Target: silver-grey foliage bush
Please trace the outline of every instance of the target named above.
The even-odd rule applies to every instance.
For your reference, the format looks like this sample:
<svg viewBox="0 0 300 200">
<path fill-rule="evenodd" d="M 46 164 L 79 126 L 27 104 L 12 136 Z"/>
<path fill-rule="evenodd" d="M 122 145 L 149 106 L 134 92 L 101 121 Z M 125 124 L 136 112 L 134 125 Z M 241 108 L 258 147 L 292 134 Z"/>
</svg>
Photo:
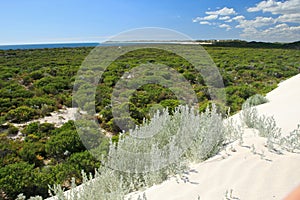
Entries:
<svg viewBox="0 0 300 200">
<path fill-rule="evenodd" d="M 90 173 L 89 178 L 84 172 L 82 173 L 83 179 L 83 183 L 79 186 L 76 187 L 74 178 L 72 181 L 72 188 L 65 192 L 61 189 L 60 185 L 56 185 L 50 188 L 51 195 L 57 195 L 50 200 L 95 200 L 99 199 L 108 200 L 123 200 L 123 197 L 130 191 L 124 185 L 121 177 L 116 174 L 114 170 L 107 168 L 102 168 L 101 171 L 96 170 L 94 177 Z"/>
<path fill-rule="evenodd" d="M 26 198 L 27 197 L 22 194 L 19 194 L 16 199 L 17 200 L 25 200 Z M 44 199 L 40 196 L 36 196 L 34 197 L 30 197 L 29 200 L 42 200 Z"/>
<path fill-rule="evenodd" d="M 204 113 L 200 113 L 193 109 L 187 106 L 178 106 L 171 116 L 166 108 L 161 112 L 158 111 L 150 121 L 145 121 L 143 125 L 139 126 L 127 133 L 122 133 L 117 144 L 111 142 L 107 159 L 105 166 L 97 170 L 94 177 L 83 174 L 83 184 L 75 188 L 75 184 L 73 179 L 72 189 L 66 192 L 63 191 L 60 186 L 53 186 L 51 194 L 56 196 L 52 199 L 59 200 L 115 200 L 124 199 L 125 195 L 131 192 L 160 183 L 165 180 L 174 175 L 183 173 L 188 167 L 189 161 L 199 161 L 204 160 L 214 155 L 223 147 L 224 143 L 232 140 L 238 135 L 237 130 L 231 127 L 232 123 L 224 123 L 221 115 L 217 113 L 216 107 L 214 104 L 210 110 L 208 107 Z M 235 133 L 229 134 L 230 131 L 235 131 Z"/>
<path fill-rule="evenodd" d="M 188 152 L 191 160 L 199 161 L 200 160 L 204 160 L 212 156 L 218 152 L 222 146 L 225 139 L 225 135 L 226 131 L 221 114 L 217 113 L 215 104 L 210 111 L 208 107 L 205 112 L 200 114 L 196 116 L 197 118 L 191 125 L 192 129 L 191 134 L 192 141 Z"/>
<path fill-rule="evenodd" d="M 280 136 L 280 129 L 276 126 L 276 122 L 273 116 L 269 117 L 263 116 L 265 115 L 259 116 L 256 108 L 251 107 L 247 105 L 244 105 L 241 114 L 241 118 L 245 125 L 250 128 L 254 128 L 258 130 L 259 131 L 259 135 L 263 137 L 274 137 L 276 138 Z"/>
<path fill-rule="evenodd" d="M 298 125 L 298 128 L 293 131 L 288 135 L 280 139 L 280 145 L 285 149 L 291 152 L 293 152 L 300 153 L 300 125 Z"/>
<path fill-rule="evenodd" d="M 268 99 L 262 95 L 260 94 L 256 94 L 250 97 L 244 102 L 243 106 L 251 107 L 266 103 L 268 102 Z"/>
<path fill-rule="evenodd" d="M 252 108 L 246 105 L 244 105 L 241 113 L 241 118 L 243 122 L 244 122 L 247 127 L 251 128 L 255 128 L 255 126 L 258 121 L 259 116 L 258 115 L 257 110 L 256 108 Z"/>
<path fill-rule="evenodd" d="M 270 117 L 262 116 L 260 117 L 259 117 L 257 122 L 254 127 L 259 130 L 259 135 L 263 137 L 268 137 L 266 138 L 272 137 L 276 138 L 280 137 L 280 129 L 277 127 L 276 122 L 273 116 Z"/>
<path fill-rule="evenodd" d="M 229 114 L 228 113 L 228 118 L 226 118 L 223 122 L 225 128 L 225 132 L 226 144 L 233 142 L 237 140 L 238 140 L 240 145 L 244 144 L 243 143 L 243 132 L 244 132 L 241 125 L 235 120 L 233 118 L 229 118 Z"/>
<path fill-rule="evenodd" d="M 253 108 L 246 105 L 247 106 L 244 106 L 241 114 L 241 118 L 247 127 L 257 129 L 259 133 L 259 136 L 268 138 L 267 139 L 267 145 L 270 151 L 275 150 L 274 144 L 279 143 L 277 142 L 281 136 L 281 129 L 277 127 L 276 122 L 273 116 L 272 117 L 268 117 L 263 115 L 259 116 L 256 108 Z"/>
<path fill-rule="evenodd" d="M 254 128 L 258 130 L 259 134 L 259 136 L 268 138 L 267 139 L 267 145 L 270 151 L 275 150 L 274 144 L 278 143 L 280 139 L 281 135 L 281 129 L 277 127 L 276 122 L 273 116 L 269 117 L 263 115 L 259 117 L 257 109 L 252 106 L 255 106 L 264 103 L 268 102 L 268 100 L 263 96 L 258 94 L 253 96 L 246 100 L 242 107 L 241 117 L 246 126 L 250 128 Z"/>
<path fill-rule="evenodd" d="M 287 136 L 283 137 L 281 131 L 281 129 L 277 127 L 274 117 L 259 116 L 256 108 L 249 107 L 248 105 L 244 105 L 243 108 L 241 116 L 243 122 L 250 128 L 254 128 L 258 130 L 259 132 L 259 136 L 268 138 L 267 139 L 267 145 L 270 151 L 278 151 L 278 149 L 284 149 L 291 152 L 295 152 L 300 153 L 300 125 L 298 125 L 298 128 L 289 133 Z"/>
<path fill-rule="evenodd" d="M 19 194 L 15 200 L 25 200 L 26 199 L 26 195 L 25 197 L 22 193 L 20 194 Z"/>
<path fill-rule="evenodd" d="M 256 108 L 252 107 L 258 105 L 268 102 L 268 100 L 263 96 L 259 94 L 256 94 L 245 101 L 242 107 L 242 120 L 246 125 L 247 127 L 252 128 L 258 129 L 259 133 L 260 136 L 269 138 L 273 136 L 277 138 L 280 131 L 277 127 L 276 123 L 273 117 L 259 116 Z"/>
</svg>

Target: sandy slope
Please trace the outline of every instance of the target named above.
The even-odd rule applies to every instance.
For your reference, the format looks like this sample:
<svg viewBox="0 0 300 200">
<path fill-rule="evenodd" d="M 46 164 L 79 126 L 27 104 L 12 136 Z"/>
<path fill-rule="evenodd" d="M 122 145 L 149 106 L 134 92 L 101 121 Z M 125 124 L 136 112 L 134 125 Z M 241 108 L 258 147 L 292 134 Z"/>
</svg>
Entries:
<svg viewBox="0 0 300 200">
<path fill-rule="evenodd" d="M 187 175 L 190 181 L 186 182 L 180 181 L 178 184 L 175 179 L 168 180 L 161 184 L 150 188 L 145 191 L 147 198 L 151 200 L 197 200 L 198 195 L 205 200 L 219 200 L 224 198 L 226 191 L 232 190 L 232 199 L 255 200 L 283 199 L 286 194 L 300 183 L 300 155 L 284 152 L 284 155 L 279 155 L 268 152 L 264 146 L 266 139 L 256 136 L 255 130 L 246 130 L 246 137 L 243 146 L 235 144 L 223 151 L 218 155 L 202 163 L 192 165 L 190 173 Z M 253 144 L 255 147 L 255 152 L 251 150 Z"/>
<path fill-rule="evenodd" d="M 299 90 L 300 82 L 300 74 L 299 74 L 279 84 L 279 87 L 267 94 L 267 98 L 271 101 L 269 103 L 257 106 L 259 113 L 271 116 L 273 115 L 276 121 L 278 126 L 281 128 L 283 133 L 287 133 L 297 128 L 297 125 L 300 124 L 300 88 Z"/>
<path fill-rule="evenodd" d="M 182 181 L 178 183 L 175 179 L 171 179 L 144 191 L 148 199 L 153 200 L 197 200 L 199 194 L 201 200 L 216 200 L 225 199 L 226 190 L 230 193 L 232 189 L 232 195 L 228 195 L 228 199 L 257 200 L 283 199 L 290 191 L 300 184 L 300 155 L 285 152 L 281 155 L 269 152 L 265 146 L 266 139 L 258 136 L 256 130 L 250 129 L 245 129 L 244 138 L 244 143 L 241 147 L 238 143 L 234 143 L 218 155 L 202 163 L 191 165 L 191 172 L 187 175 L 190 181 L 185 183 Z M 257 107 L 259 114 L 263 114 L 269 116 L 274 116 L 277 124 L 282 129 L 283 135 L 295 129 L 300 122 L 300 89 L 297 87 L 300 86 L 300 75 L 297 75 L 279 84 L 279 87 L 274 90 L 267 95 L 270 102 Z M 134 199 L 142 193 L 133 194 Z M 234 118 L 239 119 L 236 115 Z M 253 152 L 253 145 L 255 149 Z"/>
</svg>

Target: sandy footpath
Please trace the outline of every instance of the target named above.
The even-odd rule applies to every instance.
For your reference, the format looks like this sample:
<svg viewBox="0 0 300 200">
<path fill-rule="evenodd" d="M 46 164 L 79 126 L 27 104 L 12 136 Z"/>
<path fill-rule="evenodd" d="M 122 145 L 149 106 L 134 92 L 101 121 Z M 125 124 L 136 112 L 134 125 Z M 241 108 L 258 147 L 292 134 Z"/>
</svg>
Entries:
<svg viewBox="0 0 300 200">
<path fill-rule="evenodd" d="M 78 109 L 76 108 L 71 108 L 63 107 L 63 108 L 57 111 L 50 113 L 50 116 L 45 116 L 45 117 L 33 120 L 23 123 L 10 123 L 13 125 L 20 128 L 24 127 L 29 124 L 33 122 L 48 123 L 54 124 L 55 127 L 61 127 L 62 125 L 70 120 L 75 120 L 75 116 L 78 111 Z M 7 136 L 11 139 L 14 139 L 23 138 L 23 135 L 20 130 L 17 135 L 11 135 Z"/>
<path fill-rule="evenodd" d="M 62 125 L 70 120 L 75 120 L 75 116 L 78 110 L 77 108 L 71 108 L 63 107 L 63 108 L 57 111 L 50 113 L 50 116 L 45 116 L 45 117 L 34 120 L 29 121 L 24 123 L 10 123 L 17 127 L 22 127 L 29 124 L 33 122 L 47 123 L 51 123 L 58 127 L 62 126 Z"/>
</svg>

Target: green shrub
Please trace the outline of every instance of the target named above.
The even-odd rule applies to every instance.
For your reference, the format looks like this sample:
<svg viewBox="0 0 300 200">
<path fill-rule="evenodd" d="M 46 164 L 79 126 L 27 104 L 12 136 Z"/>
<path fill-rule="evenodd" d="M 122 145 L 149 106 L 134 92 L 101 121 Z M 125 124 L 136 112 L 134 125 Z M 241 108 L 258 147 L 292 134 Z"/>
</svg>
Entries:
<svg viewBox="0 0 300 200">
<path fill-rule="evenodd" d="M 46 142 L 45 146 L 45 150 L 48 155 L 61 158 L 61 157 L 65 157 L 66 152 L 75 153 L 75 152 L 79 152 L 85 149 L 85 148 L 82 143 L 79 136 L 76 131 L 72 130 L 64 130 L 62 131 L 61 131 L 57 134 L 53 136 Z"/>
<path fill-rule="evenodd" d="M 5 191 L 5 192 L 8 196 L 12 198 L 16 198 L 19 193 L 23 192 L 25 195 L 32 194 L 34 190 L 33 183 L 33 179 L 32 172 L 33 174 L 34 165 L 30 164 L 26 162 L 17 162 L 19 163 L 10 164 L 0 168 L 0 188 Z"/>
<path fill-rule="evenodd" d="M 33 109 L 29 107 L 25 106 L 21 106 L 17 108 L 9 111 L 6 115 L 6 120 L 8 120 L 12 122 L 20 123 L 21 122 L 25 122 L 34 118 L 36 114 L 36 111 Z"/>
<path fill-rule="evenodd" d="M 9 124 L 8 131 L 7 133 L 10 135 L 16 135 L 19 131 L 19 129 L 11 124 Z"/>
<path fill-rule="evenodd" d="M 33 134 L 39 137 L 47 136 L 51 135 L 51 133 L 55 128 L 53 124 L 49 123 L 44 123 L 40 124 L 40 122 L 33 122 L 29 124 L 21 131 L 25 136 L 32 134 Z"/>
</svg>

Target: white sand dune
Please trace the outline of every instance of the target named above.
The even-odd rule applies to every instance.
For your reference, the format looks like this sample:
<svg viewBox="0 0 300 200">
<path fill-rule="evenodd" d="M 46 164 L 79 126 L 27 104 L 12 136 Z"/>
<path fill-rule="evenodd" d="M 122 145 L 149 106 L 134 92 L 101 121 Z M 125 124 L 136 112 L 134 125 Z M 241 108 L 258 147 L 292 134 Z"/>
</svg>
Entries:
<svg viewBox="0 0 300 200">
<path fill-rule="evenodd" d="M 279 87 L 267 94 L 267 99 L 271 101 L 269 103 L 257 106 L 259 113 L 264 114 L 268 116 L 272 116 L 273 115 L 275 119 L 278 126 L 282 129 L 282 133 L 288 133 L 297 128 L 297 125 L 300 124 L 300 88 L 299 90 L 300 82 L 300 74 L 299 74 L 287 80 L 280 83 Z"/>
<path fill-rule="evenodd" d="M 252 129 L 245 129 L 244 137 L 244 143 L 241 147 L 236 141 L 217 155 L 202 163 L 191 165 L 191 170 L 188 176 L 189 181 L 185 183 L 181 180 L 178 184 L 175 178 L 166 181 L 161 184 L 149 188 L 142 192 L 130 194 L 135 199 L 144 192 L 149 200 L 197 200 L 199 195 L 201 200 L 215 200 L 226 199 L 224 194 L 228 191 L 227 199 L 256 200 L 278 200 L 283 199 L 296 187 L 300 184 L 300 154 L 295 154 L 287 152 L 280 154 L 271 153 L 265 146 L 266 139 L 258 136 L 257 131 Z M 270 102 L 257 106 L 258 113 L 268 116 L 274 116 L 278 127 L 282 128 L 282 133 L 285 134 L 295 129 L 300 122 L 300 85 L 300 75 L 297 75 L 279 84 L 280 86 L 266 95 Z M 233 118 L 238 119 L 237 115 Z M 253 152 L 253 145 L 255 149 Z"/>
</svg>

